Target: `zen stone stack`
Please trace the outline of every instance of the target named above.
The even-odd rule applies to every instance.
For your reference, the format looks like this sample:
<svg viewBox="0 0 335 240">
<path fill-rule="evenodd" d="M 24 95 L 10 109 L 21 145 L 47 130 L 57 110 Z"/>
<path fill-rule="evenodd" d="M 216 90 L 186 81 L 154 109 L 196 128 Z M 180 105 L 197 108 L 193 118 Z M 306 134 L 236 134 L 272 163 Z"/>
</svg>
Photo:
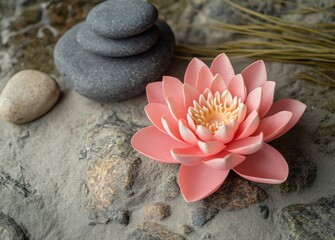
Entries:
<svg viewBox="0 0 335 240">
<path fill-rule="evenodd" d="M 159 80 L 170 64 L 174 53 L 175 43 L 172 31 L 164 21 L 158 19 L 157 9 L 152 5 L 141 0 L 111 0 L 102 3 L 93 8 L 87 17 L 86 22 L 79 23 L 62 36 L 55 48 L 54 56 L 56 67 L 68 84 L 81 94 L 89 98 L 101 101 L 112 101 L 128 99 L 145 91 L 146 84 Z"/>
</svg>

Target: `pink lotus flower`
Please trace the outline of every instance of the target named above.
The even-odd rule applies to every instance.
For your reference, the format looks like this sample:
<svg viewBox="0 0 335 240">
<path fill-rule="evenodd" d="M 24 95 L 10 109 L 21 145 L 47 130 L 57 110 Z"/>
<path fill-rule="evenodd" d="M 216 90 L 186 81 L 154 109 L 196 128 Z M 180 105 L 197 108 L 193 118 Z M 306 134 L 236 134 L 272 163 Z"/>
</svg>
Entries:
<svg viewBox="0 0 335 240">
<path fill-rule="evenodd" d="M 284 99 L 273 102 L 275 82 L 267 81 L 267 75 L 265 65 L 262 60 L 257 61 L 245 68 L 241 74 L 235 75 L 233 68 L 226 54 L 221 54 L 214 60 L 209 69 L 201 60 L 194 58 L 189 64 L 185 73 L 184 84 L 176 78 L 168 76 L 163 76 L 163 81 L 148 84 L 146 91 L 149 104 L 145 108 L 146 113 L 153 125 L 140 130 L 132 137 L 132 146 L 140 153 L 154 160 L 165 163 L 181 163 L 178 179 L 178 183 L 183 196 L 187 202 L 193 202 L 203 199 L 217 190 L 224 182 L 230 170 L 234 171 L 243 178 L 257 182 L 273 184 L 283 183 L 288 177 L 288 165 L 281 153 L 266 143 L 281 136 L 294 126 L 302 115 L 306 107 L 303 103 L 290 99 Z"/>
</svg>

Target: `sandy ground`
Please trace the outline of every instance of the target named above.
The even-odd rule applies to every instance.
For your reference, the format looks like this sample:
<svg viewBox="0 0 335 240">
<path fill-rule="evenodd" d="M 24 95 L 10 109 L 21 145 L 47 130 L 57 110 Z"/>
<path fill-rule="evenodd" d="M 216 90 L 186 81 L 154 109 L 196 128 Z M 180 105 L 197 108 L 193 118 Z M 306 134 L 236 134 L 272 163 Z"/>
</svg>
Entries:
<svg viewBox="0 0 335 240">
<path fill-rule="evenodd" d="M 92 116 L 99 116 L 103 113 L 114 112 L 123 118 L 131 117 L 139 122 L 148 123 L 142 110 L 146 103 L 146 99 L 144 95 L 119 103 L 98 103 L 81 96 L 67 87 L 61 79 L 57 79 L 62 89 L 62 95 L 57 105 L 46 115 L 32 123 L 21 125 L 14 125 L 0 119 L 0 210 L 14 219 L 26 232 L 29 239 L 125 239 L 131 228 L 143 218 L 135 208 L 127 227 L 116 223 L 89 225 L 87 206 L 87 196 L 88 192 L 86 181 L 87 161 L 78 159 L 82 136 L 85 130 L 85 122 Z M 303 82 L 294 80 L 294 74 L 297 70 L 295 66 L 267 63 L 269 79 L 276 81 L 276 98 L 292 97 L 302 100 L 308 105 L 307 111 L 289 136 L 278 140 L 283 151 L 285 147 L 297 149 L 308 161 L 314 162 L 317 166 L 317 176 L 311 187 L 284 195 L 279 192 L 276 186 L 261 186 L 268 193 L 268 199 L 263 203 L 269 206 L 271 216 L 267 219 L 261 219 L 259 211 L 259 203 L 238 211 L 222 211 L 211 221 L 202 228 L 197 229 L 186 239 L 200 239 L 204 233 L 210 232 L 214 239 L 286 239 L 280 226 L 280 212 L 283 207 L 297 203 L 308 203 L 313 202 L 323 197 L 331 197 L 334 193 L 335 178 L 333 172 L 335 166 L 334 157 L 334 144 L 329 142 L 327 146 L 315 140 L 322 140 L 322 136 L 316 135 L 317 129 L 323 126 L 334 124 L 334 114 L 324 108 L 324 103 L 332 100 L 328 97 L 324 100 L 322 94 L 330 92 L 326 88 Z M 190 218 L 184 213 L 189 207 L 180 196 L 170 203 L 172 210 L 172 216 L 160 223 L 175 232 L 180 233 L 178 226 L 185 223 L 190 225 Z M 185 62 L 175 60 L 167 74 L 181 77 L 186 66 Z M 233 62 L 238 72 L 251 61 L 246 61 Z M 285 145 L 285 141 L 291 136 L 298 136 L 295 146 Z M 0 91 L 8 79 L 10 73 L 1 80 Z"/>
</svg>

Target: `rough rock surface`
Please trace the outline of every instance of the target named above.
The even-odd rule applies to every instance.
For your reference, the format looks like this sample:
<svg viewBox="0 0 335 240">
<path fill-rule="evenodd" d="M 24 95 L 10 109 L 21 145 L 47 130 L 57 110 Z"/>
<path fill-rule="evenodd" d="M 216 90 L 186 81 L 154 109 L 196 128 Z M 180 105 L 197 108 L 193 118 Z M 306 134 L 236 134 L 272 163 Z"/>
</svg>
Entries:
<svg viewBox="0 0 335 240">
<path fill-rule="evenodd" d="M 90 202 L 89 209 L 91 213 L 91 217 L 94 223 L 105 223 L 110 220 L 115 220 L 122 224 L 128 224 L 130 214 L 127 207 L 131 200 L 125 201 L 125 198 L 133 196 L 132 188 L 136 179 L 141 161 L 136 155 L 130 144 L 130 139 L 134 132 L 134 127 L 129 126 L 114 114 L 96 122 L 90 122 L 86 133 L 83 140 L 84 144 L 81 151 L 86 151 L 86 157 L 88 164 L 87 178 Z"/>
<path fill-rule="evenodd" d="M 158 187 L 158 189 L 161 200 L 165 200 L 166 201 L 171 200 L 177 198 L 180 194 L 180 192 L 179 187 L 177 183 L 177 179 L 176 175 L 170 175 L 172 176 L 168 176 Z"/>
<path fill-rule="evenodd" d="M 240 209 L 245 208 L 252 204 L 258 203 L 264 201 L 267 197 L 266 192 L 251 182 L 246 180 L 239 177 L 231 177 L 226 180 L 224 185 L 215 193 L 210 196 L 206 200 L 205 198 L 205 203 L 208 207 L 217 209 L 222 210 L 226 209 L 231 211 Z"/>
<path fill-rule="evenodd" d="M 184 240 L 185 238 L 178 234 L 172 232 L 168 230 L 163 226 L 159 224 L 151 222 L 144 222 L 136 227 L 134 231 L 129 235 L 127 239 L 134 240 Z"/>
<path fill-rule="evenodd" d="M 195 226 L 200 227 L 204 225 L 209 221 L 213 219 L 221 210 L 228 211 L 233 211 L 248 207 L 249 206 L 256 203 L 263 202 L 267 197 L 266 192 L 252 183 L 239 177 L 235 176 L 230 176 L 219 190 L 207 198 L 203 200 L 203 202 L 196 204 L 191 214 L 192 224 Z"/>
<path fill-rule="evenodd" d="M 335 238 L 335 196 L 328 198 L 322 198 L 315 202 L 308 204 L 296 204 L 285 207 L 281 212 L 280 215 L 282 223 L 283 233 L 284 236 L 292 240 L 299 239 L 311 240 L 318 239 L 330 240 Z"/>
<path fill-rule="evenodd" d="M 299 132 L 293 132 L 281 137 L 282 140 L 273 141 L 272 145 L 281 152 L 287 161 L 289 165 L 289 175 L 287 181 L 279 185 L 279 191 L 284 194 L 290 193 L 303 190 L 310 187 L 313 183 L 316 177 L 317 167 L 315 163 L 309 160 L 304 156 L 303 152 L 291 149 L 292 148 L 287 148 L 287 145 L 294 145 L 294 144 L 300 136 Z"/>
<path fill-rule="evenodd" d="M 28 240 L 28 238 L 26 237 L 24 232 L 19 225 L 17 225 L 13 219 L 6 215 L 1 212 L 0 213 L 0 239 L 3 240 Z"/>
</svg>

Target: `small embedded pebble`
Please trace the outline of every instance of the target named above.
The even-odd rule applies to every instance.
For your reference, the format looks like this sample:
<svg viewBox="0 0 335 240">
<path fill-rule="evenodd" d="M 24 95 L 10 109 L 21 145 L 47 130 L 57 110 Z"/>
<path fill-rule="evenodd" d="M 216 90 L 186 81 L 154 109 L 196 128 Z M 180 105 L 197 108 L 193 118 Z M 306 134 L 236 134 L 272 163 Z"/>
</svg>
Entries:
<svg viewBox="0 0 335 240">
<path fill-rule="evenodd" d="M 180 190 L 178 185 L 176 176 L 172 175 L 173 176 L 170 176 L 158 187 L 159 191 L 159 197 L 164 200 L 171 200 L 177 198 L 180 194 Z"/>
<path fill-rule="evenodd" d="M 183 234 L 188 235 L 192 233 L 193 231 L 194 233 L 194 229 L 191 227 L 187 225 L 181 225 L 180 228 Z"/>
<path fill-rule="evenodd" d="M 19 138 L 22 140 L 25 140 L 26 139 L 30 136 L 30 132 L 28 131 L 24 131 L 20 134 Z"/>
<path fill-rule="evenodd" d="M 23 70 L 14 75 L 8 82 L 0 96 L 0 114 L 6 121 L 20 124 L 30 122 L 40 117 L 50 110 L 54 106 L 58 99 L 60 94 L 60 90 L 58 85 L 51 77 L 44 73 L 34 70 Z"/>
<path fill-rule="evenodd" d="M 259 207 L 260 213 L 262 218 L 265 219 L 267 219 L 269 217 L 269 213 L 270 211 L 268 206 L 266 205 L 262 205 L 260 206 Z"/>
<path fill-rule="evenodd" d="M 1 212 L 0 213 L 0 239 L 3 240 L 27 240 L 28 238 L 26 237 L 24 232 L 22 228 L 10 217 Z"/>
<path fill-rule="evenodd" d="M 191 216 L 192 224 L 197 227 L 201 227 L 203 226 L 209 221 L 215 217 L 215 215 L 220 211 L 214 208 L 202 207 L 197 207 L 191 212 Z"/>
<path fill-rule="evenodd" d="M 214 238 L 210 233 L 206 233 L 202 235 L 201 240 L 214 240 Z"/>
<path fill-rule="evenodd" d="M 170 205 L 169 205 L 162 203 L 155 203 L 144 208 L 144 216 L 148 219 L 155 219 L 162 220 L 170 216 L 171 214 L 171 212 Z"/>
</svg>

